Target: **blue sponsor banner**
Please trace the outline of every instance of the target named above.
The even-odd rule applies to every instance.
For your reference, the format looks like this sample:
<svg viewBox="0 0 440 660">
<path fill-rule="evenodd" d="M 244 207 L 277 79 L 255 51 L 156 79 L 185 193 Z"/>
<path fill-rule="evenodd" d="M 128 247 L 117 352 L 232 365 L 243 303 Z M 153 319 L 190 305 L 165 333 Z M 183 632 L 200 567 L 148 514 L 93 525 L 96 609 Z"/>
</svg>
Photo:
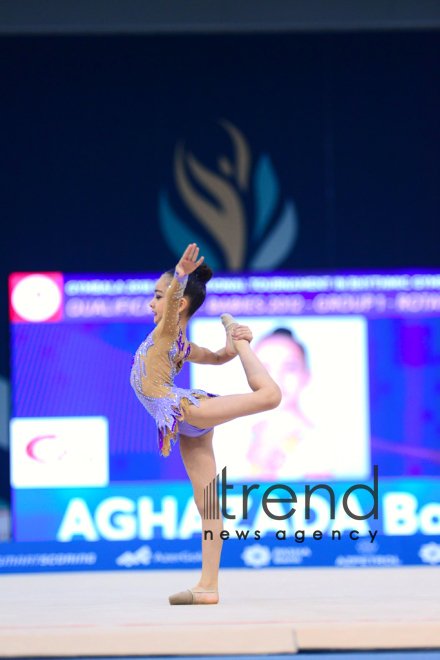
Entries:
<svg viewBox="0 0 440 660">
<path fill-rule="evenodd" d="M 347 533 L 339 540 L 324 536 L 319 541 L 309 537 L 300 543 L 290 536 L 282 541 L 271 535 L 259 540 L 249 537 L 245 540 L 230 539 L 224 542 L 221 564 L 222 568 L 315 567 L 333 566 L 343 568 L 352 567 L 390 567 L 406 565 L 435 565 L 440 563 L 440 535 L 428 537 L 419 534 L 409 537 L 388 537 L 378 534 L 373 542 L 365 538 L 351 539 Z M 75 541 L 67 543 L 57 542 L 16 542 L 0 543 L 0 573 L 19 573 L 73 571 L 118 570 L 199 569 L 201 565 L 201 552 L 200 537 L 186 540 L 175 540 L 153 539 L 147 542 L 136 540 L 124 542 L 99 541 L 95 542 Z"/>
<path fill-rule="evenodd" d="M 344 495 L 353 484 L 333 483 L 335 518 L 330 518 L 330 493 L 322 487 L 310 496 L 310 519 L 305 518 L 305 484 L 291 483 L 297 502 L 268 502 L 269 510 L 277 516 L 296 508 L 294 514 L 284 520 L 269 517 L 262 506 L 265 491 L 272 485 L 263 483 L 249 495 L 247 519 L 243 519 L 243 493 L 241 484 L 235 484 L 227 493 L 227 512 L 236 518 L 223 521 L 230 538 L 224 538 L 222 567 L 302 566 L 392 566 L 423 563 L 432 565 L 440 563 L 440 523 L 439 480 L 435 478 L 403 479 L 383 479 L 378 482 L 378 517 L 359 520 L 352 516 L 366 516 L 373 510 L 374 494 L 361 485 L 375 490 L 373 481 L 360 484 L 345 501 L 351 516 L 344 507 Z M 17 541 L 0 545 L 0 571 L 7 572 L 58 570 L 111 570 L 116 569 L 201 567 L 201 521 L 194 502 L 189 482 L 149 482 L 134 484 L 120 484 L 102 488 L 14 489 L 14 534 Z M 269 495 L 276 499 L 288 499 L 288 492 L 281 486 Z M 212 527 L 208 519 L 204 529 Z"/>
</svg>

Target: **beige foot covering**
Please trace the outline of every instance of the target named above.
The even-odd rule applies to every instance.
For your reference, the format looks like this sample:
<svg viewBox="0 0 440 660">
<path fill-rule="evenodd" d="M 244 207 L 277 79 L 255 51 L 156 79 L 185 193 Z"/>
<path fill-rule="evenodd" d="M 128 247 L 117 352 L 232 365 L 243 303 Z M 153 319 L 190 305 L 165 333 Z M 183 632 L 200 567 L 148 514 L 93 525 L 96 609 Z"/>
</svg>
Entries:
<svg viewBox="0 0 440 660">
<path fill-rule="evenodd" d="M 205 603 L 201 602 L 196 604 L 194 594 L 197 593 L 218 593 L 218 590 L 194 591 L 190 589 L 185 591 L 175 594 L 169 597 L 169 601 L 171 605 L 191 605 L 200 604 L 204 605 L 209 604 L 217 604 L 215 603 Z"/>
<path fill-rule="evenodd" d="M 235 347 L 234 342 L 232 338 L 232 330 L 235 326 L 239 325 L 237 321 L 228 313 L 221 314 L 221 319 L 227 333 L 230 343 L 232 351 L 237 355 L 237 351 Z"/>
</svg>

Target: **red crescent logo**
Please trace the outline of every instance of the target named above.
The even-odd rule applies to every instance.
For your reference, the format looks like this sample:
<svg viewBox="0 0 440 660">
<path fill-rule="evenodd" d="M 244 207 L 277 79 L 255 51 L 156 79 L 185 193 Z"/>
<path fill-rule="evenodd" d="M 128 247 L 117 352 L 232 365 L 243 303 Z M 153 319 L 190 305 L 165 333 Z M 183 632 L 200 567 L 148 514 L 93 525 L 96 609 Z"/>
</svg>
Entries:
<svg viewBox="0 0 440 660">
<path fill-rule="evenodd" d="M 34 451 L 36 446 L 39 441 L 46 439 L 56 439 L 56 435 L 45 435 L 43 436 L 38 436 L 33 439 L 27 444 L 26 448 L 26 452 L 29 457 L 37 461 L 43 463 L 48 462 L 44 460 L 35 455 Z M 65 449 L 60 456 L 58 456 L 56 460 L 60 460 L 67 453 Z"/>
</svg>

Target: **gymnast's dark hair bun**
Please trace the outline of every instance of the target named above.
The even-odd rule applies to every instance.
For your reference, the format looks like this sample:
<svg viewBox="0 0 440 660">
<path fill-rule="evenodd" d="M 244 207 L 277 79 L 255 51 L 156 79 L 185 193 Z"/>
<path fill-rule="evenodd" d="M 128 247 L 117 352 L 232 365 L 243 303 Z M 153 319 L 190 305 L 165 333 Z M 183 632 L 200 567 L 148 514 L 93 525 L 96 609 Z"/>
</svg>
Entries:
<svg viewBox="0 0 440 660">
<path fill-rule="evenodd" d="M 212 278 L 213 274 L 213 269 L 208 265 L 203 263 L 196 268 L 194 272 L 190 275 L 190 279 L 192 277 L 197 281 L 205 284 Z"/>
<path fill-rule="evenodd" d="M 189 275 L 186 287 L 183 295 L 188 299 L 188 317 L 190 317 L 198 310 L 205 300 L 206 294 L 206 284 L 211 278 L 213 274 L 211 267 L 204 263 L 203 263 Z"/>
</svg>

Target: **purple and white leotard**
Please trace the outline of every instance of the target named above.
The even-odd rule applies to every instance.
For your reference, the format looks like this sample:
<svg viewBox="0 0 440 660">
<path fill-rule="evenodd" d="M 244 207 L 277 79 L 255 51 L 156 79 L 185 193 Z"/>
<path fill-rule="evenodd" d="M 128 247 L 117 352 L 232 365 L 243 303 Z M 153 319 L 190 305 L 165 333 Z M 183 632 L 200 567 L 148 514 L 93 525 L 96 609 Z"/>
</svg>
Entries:
<svg viewBox="0 0 440 660">
<path fill-rule="evenodd" d="M 181 369 L 185 360 L 189 357 L 191 349 L 190 343 L 185 340 L 180 325 L 179 302 L 184 292 L 188 276 L 181 278 L 176 273 L 166 293 L 163 317 L 157 326 L 146 338 L 136 351 L 131 369 L 130 382 L 139 400 L 156 421 L 158 432 L 158 444 L 160 452 L 163 456 L 168 456 L 172 446 L 176 441 L 178 432 L 195 438 L 210 429 L 198 429 L 183 420 L 183 415 L 191 404 L 198 406 L 200 400 L 218 396 L 198 389 L 187 389 L 174 386 L 174 378 Z"/>
</svg>

